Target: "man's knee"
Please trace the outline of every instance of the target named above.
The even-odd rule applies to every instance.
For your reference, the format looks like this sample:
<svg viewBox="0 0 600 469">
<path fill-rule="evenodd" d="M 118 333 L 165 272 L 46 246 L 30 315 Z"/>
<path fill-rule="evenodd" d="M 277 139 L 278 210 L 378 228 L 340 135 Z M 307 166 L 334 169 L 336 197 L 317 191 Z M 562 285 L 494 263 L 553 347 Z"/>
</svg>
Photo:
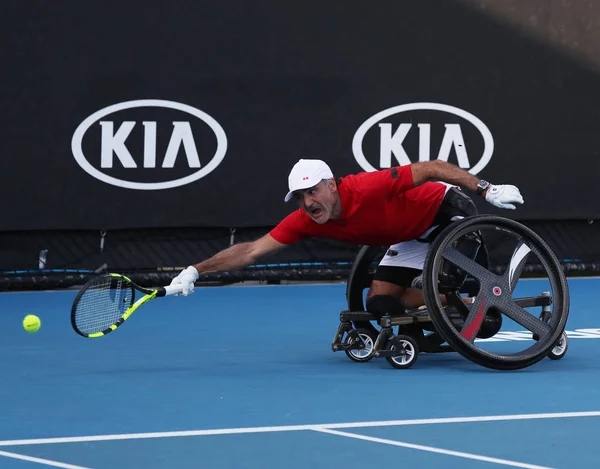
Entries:
<svg viewBox="0 0 600 469">
<path fill-rule="evenodd" d="M 374 279 L 371 283 L 368 289 L 367 298 L 378 295 L 389 295 L 394 296 L 397 298 L 401 298 L 402 294 L 405 292 L 406 288 L 398 284 L 387 281 L 382 280 Z"/>
<path fill-rule="evenodd" d="M 401 302 L 394 296 L 386 294 L 376 294 L 368 297 L 366 303 L 366 308 L 369 313 L 379 318 L 385 315 L 401 315 L 405 313 L 405 309 Z"/>
</svg>

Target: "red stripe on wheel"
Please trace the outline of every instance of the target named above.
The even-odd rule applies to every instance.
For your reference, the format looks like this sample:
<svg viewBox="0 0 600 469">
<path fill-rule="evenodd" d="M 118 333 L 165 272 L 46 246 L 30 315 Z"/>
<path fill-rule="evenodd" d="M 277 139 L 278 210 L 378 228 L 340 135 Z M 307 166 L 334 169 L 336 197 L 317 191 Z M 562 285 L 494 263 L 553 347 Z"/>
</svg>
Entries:
<svg viewBox="0 0 600 469">
<path fill-rule="evenodd" d="M 460 333 L 466 339 L 470 341 L 476 334 L 479 329 L 484 317 L 484 299 L 482 295 L 480 304 L 477 313 L 470 324 L 469 324 L 465 330 Z"/>
</svg>

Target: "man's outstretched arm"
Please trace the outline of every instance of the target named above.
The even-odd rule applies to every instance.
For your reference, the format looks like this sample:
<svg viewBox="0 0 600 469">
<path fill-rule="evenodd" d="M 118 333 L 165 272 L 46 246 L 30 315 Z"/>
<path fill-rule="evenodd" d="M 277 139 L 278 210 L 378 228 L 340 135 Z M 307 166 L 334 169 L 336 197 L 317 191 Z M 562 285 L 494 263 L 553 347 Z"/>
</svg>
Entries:
<svg viewBox="0 0 600 469">
<path fill-rule="evenodd" d="M 275 240 L 269 233 L 254 241 L 235 244 L 208 259 L 194 265 L 188 267 L 172 280 L 171 285 L 177 284 L 181 284 L 183 287 L 182 295 L 187 295 L 192 292 L 194 288 L 194 284 L 198 279 L 200 274 L 222 271 L 231 271 L 240 269 L 253 264 L 260 258 L 273 253 L 287 246 Z"/>
</svg>

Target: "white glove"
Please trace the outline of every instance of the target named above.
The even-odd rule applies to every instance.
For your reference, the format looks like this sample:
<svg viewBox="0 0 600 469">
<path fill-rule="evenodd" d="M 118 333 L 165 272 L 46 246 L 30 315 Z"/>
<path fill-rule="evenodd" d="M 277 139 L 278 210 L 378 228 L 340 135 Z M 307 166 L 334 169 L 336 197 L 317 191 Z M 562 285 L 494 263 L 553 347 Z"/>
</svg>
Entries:
<svg viewBox="0 0 600 469">
<path fill-rule="evenodd" d="M 181 295 L 186 296 L 194 291 L 194 283 L 198 280 L 199 276 L 198 271 L 192 266 L 186 267 L 186 269 L 179 273 L 179 275 L 172 280 L 170 284 L 171 286 L 176 285 L 182 285 L 183 289 Z"/>
<path fill-rule="evenodd" d="M 485 197 L 486 201 L 495 206 L 501 208 L 514 210 L 516 208 L 514 203 L 524 204 L 524 200 L 518 188 L 512 185 L 491 185 L 491 183 L 486 192 Z"/>
</svg>

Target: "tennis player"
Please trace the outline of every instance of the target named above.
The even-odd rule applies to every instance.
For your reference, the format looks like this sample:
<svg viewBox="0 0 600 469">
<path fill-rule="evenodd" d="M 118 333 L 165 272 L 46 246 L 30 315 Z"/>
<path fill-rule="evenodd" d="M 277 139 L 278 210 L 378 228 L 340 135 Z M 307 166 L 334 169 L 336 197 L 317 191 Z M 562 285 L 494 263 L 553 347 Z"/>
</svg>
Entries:
<svg viewBox="0 0 600 469">
<path fill-rule="evenodd" d="M 335 179 L 329 166 L 323 161 L 315 159 L 301 159 L 294 166 L 288 176 L 289 190 L 284 201 L 296 200 L 298 207 L 268 233 L 254 241 L 235 244 L 210 258 L 188 267 L 172 280 L 171 284 L 182 284 L 184 296 L 191 293 L 200 274 L 221 271 L 233 271 L 253 264 L 261 258 L 309 237 L 327 238 L 355 244 L 385 246 L 389 248 L 377 267 L 366 301 L 366 310 L 376 315 L 401 313 L 407 308 L 415 308 L 424 304 L 422 289 L 413 287 L 422 270 L 431 241 L 440 230 L 457 219 L 478 213 L 473 201 L 461 189 L 471 190 L 496 207 L 513 210 L 524 201 L 519 189 L 512 185 L 493 185 L 452 164 L 440 160 L 410 164 L 372 172 L 364 172 Z"/>
</svg>

